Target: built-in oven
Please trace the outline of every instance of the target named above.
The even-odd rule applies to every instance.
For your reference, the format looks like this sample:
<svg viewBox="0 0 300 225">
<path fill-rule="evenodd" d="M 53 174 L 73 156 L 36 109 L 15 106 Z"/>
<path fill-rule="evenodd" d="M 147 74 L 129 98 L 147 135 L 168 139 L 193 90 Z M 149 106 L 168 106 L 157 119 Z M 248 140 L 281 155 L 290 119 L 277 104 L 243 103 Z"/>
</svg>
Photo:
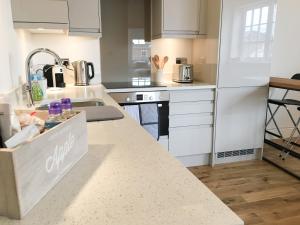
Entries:
<svg viewBox="0 0 300 225">
<path fill-rule="evenodd" d="M 142 92 L 114 92 L 109 94 L 118 104 L 122 106 L 126 109 L 126 106 L 136 106 L 136 110 L 139 110 L 139 112 L 135 112 L 141 114 L 141 109 L 144 108 L 143 105 L 157 105 L 158 121 L 158 130 L 159 136 L 158 141 L 167 148 L 168 148 L 169 123 L 169 91 L 144 91 Z M 135 114 L 132 111 L 130 112 Z"/>
</svg>

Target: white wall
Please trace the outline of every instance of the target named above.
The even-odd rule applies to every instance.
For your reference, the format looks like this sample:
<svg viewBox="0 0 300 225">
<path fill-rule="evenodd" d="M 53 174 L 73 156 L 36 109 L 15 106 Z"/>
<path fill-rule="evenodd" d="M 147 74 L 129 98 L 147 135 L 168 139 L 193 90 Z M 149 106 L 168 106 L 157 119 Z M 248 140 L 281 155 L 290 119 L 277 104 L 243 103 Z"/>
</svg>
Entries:
<svg viewBox="0 0 300 225">
<path fill-rule="evenodd" d="M 193 47 L 193 40 L 191 39 L 156 39 L 151 42 L 151 52 L 152 58 L 155 54 L 159 56 L 161 60 L 165 57 L 163 56 L 168 56 L 169 60 L 164 69 L 164 74 L 168 77 L 167 79 L 171 80 L 171 75 L 173 72 L 173 65 L 176 64 L 176 58 L 179 57 L 183 57 L 187 58 L 188 63 L 192 63 Z M 152 71 L 155 72 L 156 70 L 152 65 Z"/>
<path fill-rule="evenodd" d="M 12 20 L 10 0 L 1 0 L 0 3 L 0 60 L 1 64 L 0 77 L 0 93 L 4 93 L 7 92 L 13 88 L 19 86 L 21 81 L 19 80 L 24 73 L 25 69 L 24 59 L 28 45 L 27 41 L 29 37 L 28 33 L 23 31 L 18 31 L 14 30 Z"/>
<path fill-rule="evenodd" d="M 273 54 L 271 70 L 271 76 L 282 77 L 290 78 L 294 73 L 300 73 L 300 44 L 299 40 L 300 32 L 300 16 L 299 12 L 300 6 L 300 0 L 278 0 L 278 11 L 274 45 L 273 48 Z M 277 116 L 277 120 L 281 128 L 285 128 L 284 133 L 288 135 L 292 125 L 285 111 L 281 110 Z M 283 94 L 283 90 L 272 89 L 270 93 L 270 98 L 281 98 Z M 288 97 L 300 100 L 300 92 L 290 92 L 290 94 Z M 296 118 L 299 118 L 299 111 L 296 111 L 294 107 L 293 113 Z"/>
<path fill-rule="evenodd" d="M 173 66 L 176 62 L 176 57 L 186 57 L 189 63 L 194 65 L 194 80 L 210 83 L 215 83 L 216 78 L 216 74 L 218 55 L 218 41 L 217 37 L 208 37 L 210 38 L 198 39 L 156 39 L 151 42 L 151 53 L 152 57 L 157 54 L 162 60 L 164 56 L 169 56 L 169 62 L 165 66 L 164 73 L 168 80 L 171 80 L 171 76 L 173 72 Z M 156 70 L 152 64 L 152 72 L 155 72 Z"/>
<path fill-rule="evenodd" d="M 197 39 L 193 41 L 193 53 L 192 62 L 194 66 L 194 76 L 195 80 L 196 80 L 207 83 L 215 84 L 216 82 L 217 67 L 218 57 L 218 38 L 207 38 L 205 39 Z"/>
<path fill-rule="evenodd" d="M 40 47 L 47 47 L 57 52 L 61 57 L 70 58 L 71 61 L 82 59 L 93 62 L 95 67 L 96 76 L 92 83 L 98 83 L 101 81 L 100 70 L 100 44 L 98 39 L 83 37 L 70 37 L 65 34 L 32 34 L 24 30 L 15 30 L 13 26 L 11 10 L 11 0 L 0 0 L 0 60 L 1 64 L 0 77 L 0 94 L 6 93 L 15 88 L 19 87 L 25 79 L 25 61 L 29 52 L 34 49 Z M 36 59 L 43 57 L 35 56 Z"/>
<path fill-rule="evenodd" d="M 278 0 L 278 9 L 276 29 L 276 33 L 273 50 L 272 68 L 272 75 L 280 77 L 290 77 L 292 74 L 300 72 L 300 44 L 299 40 L 300 32 L 300 15 L 299 11 L 300 7 L 300 0 Z"/>
<path fill-rule="evenodd" d="M 78 60 L 85 60 L 93 63 L 95 68 L 95 78 L 90 82 L 93 84 L 101 82 L 101 78 L 100 53 L 100 42 L 98 38 L 81 37 L 69 36 L 65 34 L 31 34 L 30 43 L 30 51 L 39 48 L 48 48 L 52 50 L 58 54 L 62 58 L 69 58 L 71 62 Z M 34 63 L 41 64 L 45 64 L 54 62 L 52 56 L 42 55 L 37 55 L 33 59 Z M 73 77 L 65 77 L 69 83 L 74 83 Z M 71 72 L 66 74 L 71 75 Z"/>
</svg>

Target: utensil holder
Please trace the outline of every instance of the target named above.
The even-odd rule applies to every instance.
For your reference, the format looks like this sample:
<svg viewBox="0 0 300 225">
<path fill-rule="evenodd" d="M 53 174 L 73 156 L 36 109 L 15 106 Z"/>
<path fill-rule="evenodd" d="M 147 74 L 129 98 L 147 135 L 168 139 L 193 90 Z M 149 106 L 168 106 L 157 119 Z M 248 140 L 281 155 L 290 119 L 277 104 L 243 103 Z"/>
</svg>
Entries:
<svg viewBox="0 0 300 225">
<path fill-rule="evenodd" d="M 158 69 L 154 74 L 153 72 L 153 80 L 160 83 L 164 82 L 164 74 L 162 69 Z"/>
</svg>

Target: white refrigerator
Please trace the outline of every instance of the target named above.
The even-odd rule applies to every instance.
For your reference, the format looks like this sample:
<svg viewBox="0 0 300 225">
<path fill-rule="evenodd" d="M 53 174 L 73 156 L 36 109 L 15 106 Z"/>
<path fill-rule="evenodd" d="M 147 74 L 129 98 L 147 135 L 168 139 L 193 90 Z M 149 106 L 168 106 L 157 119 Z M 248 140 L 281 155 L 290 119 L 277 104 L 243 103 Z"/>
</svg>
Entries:
<svg viewBox="0 0 300 225">
<path fill-rule="evenodd" d="M 222 0 L 222 8 L 220 34 L 219 61 L 217 83 L 215 122 L 215 142 L 214 149 L 215 153 L 244 150 L 260 148 L 263 146 L 265 121 L 267 102 L 268 90 L 267 86 L 269 81 L 272 55 L 272 47 L 276 17 L 276 13 L 277 5 L 275 0 Z"/>
</svg>

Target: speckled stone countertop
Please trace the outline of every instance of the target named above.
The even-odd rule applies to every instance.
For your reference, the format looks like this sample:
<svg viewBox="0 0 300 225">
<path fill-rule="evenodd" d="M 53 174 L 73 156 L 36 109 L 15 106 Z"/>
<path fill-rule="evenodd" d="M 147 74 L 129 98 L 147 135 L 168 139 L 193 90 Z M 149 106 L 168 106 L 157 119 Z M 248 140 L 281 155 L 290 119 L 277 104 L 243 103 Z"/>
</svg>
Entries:
<svg viewBox="0 0 300 225">
<path fill-rule="evenodd" d="M 124 112 L 126 118 L 116 121 L 88 123 L 89 147 L 89 152 L 65 177 L 62 181 L 43 198 L 23 220 L 15 221 L 0 217 L 0 225 L 178 225 L 242 225 L 243 221 L 224 204 L 202 183 L 165 150 L 145 131 Z M 73 98 L 101 98 L 108 105 L 117 105 L 105 92 L 102 86 L 70 88 L 60 92 L 53 92 L 49 94 L 49 98 L 59 98 L 65 96 Z"/>
</svg>

